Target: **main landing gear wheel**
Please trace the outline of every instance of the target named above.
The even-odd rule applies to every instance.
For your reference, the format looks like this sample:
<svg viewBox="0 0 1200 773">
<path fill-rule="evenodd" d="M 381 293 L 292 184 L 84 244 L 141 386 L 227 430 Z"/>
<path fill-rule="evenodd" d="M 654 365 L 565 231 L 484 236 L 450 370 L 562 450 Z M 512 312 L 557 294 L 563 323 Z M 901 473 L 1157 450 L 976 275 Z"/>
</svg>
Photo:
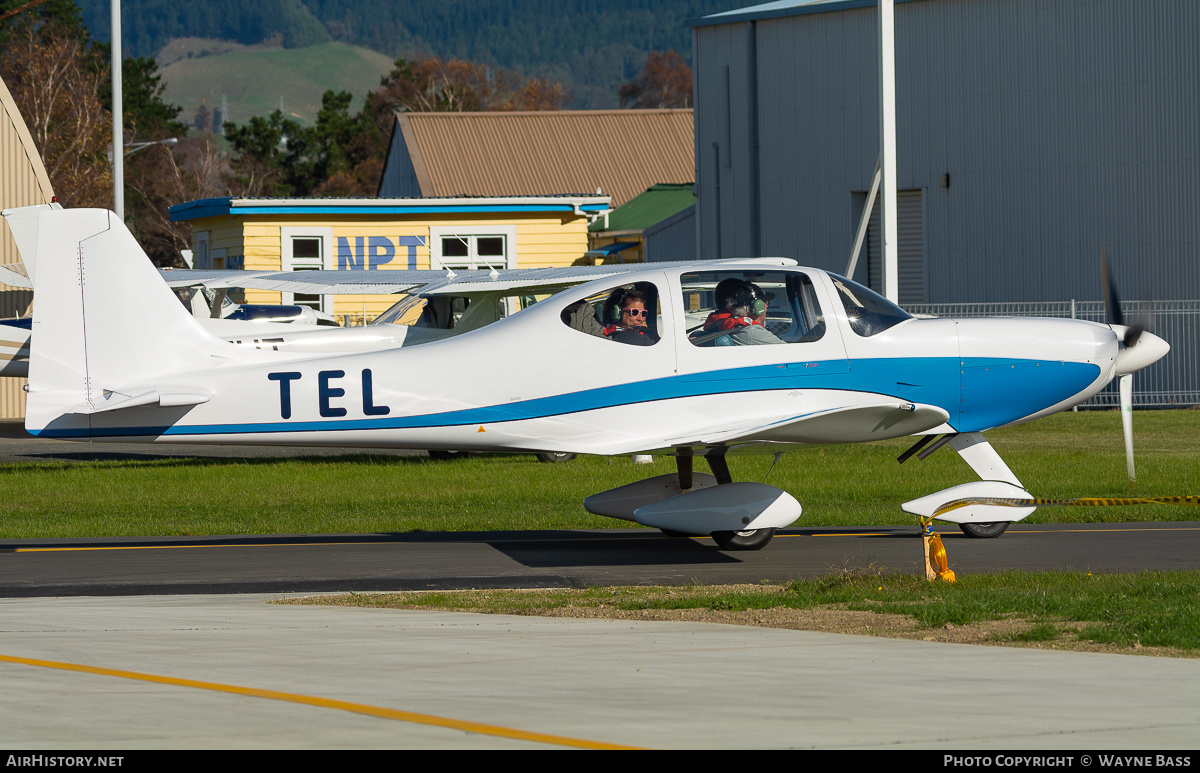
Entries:
<svg viewBox="0 0 1200 773">
<path fill-rule="evenodd" d="M 575 458 L 577 454 L 571 453 L 555 453 L 549 452 L 547 453 L 540 453 L 536 454 L 538 461 L 544 463 L 558 463 L 569 462 Z"/>
<path fill-rule="evenodd" d="M 984 523 L 960 523 L 959 527 L 970 538 L 984 539 L 997 537 L 1004 533 L 1009 526 L 1009 522 L 1005 521 L 1000 522 Z"/>
<path fill-rule="evenodd" d="M 761 550 L 770 542 L 776 531 L 773 527 L 753 530 L 743 531 L 715 531 L 711 535 L 721 549 L 732 551 L 739 550 Z"/>
</svg>

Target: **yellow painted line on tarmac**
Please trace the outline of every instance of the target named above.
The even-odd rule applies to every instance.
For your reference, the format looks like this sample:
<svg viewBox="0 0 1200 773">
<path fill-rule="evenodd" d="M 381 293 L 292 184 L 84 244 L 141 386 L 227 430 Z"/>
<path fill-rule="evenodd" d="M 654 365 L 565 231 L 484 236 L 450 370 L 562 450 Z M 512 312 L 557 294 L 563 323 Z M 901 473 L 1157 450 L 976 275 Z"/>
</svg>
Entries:
<svg viewBox="0 0 1200 773">
<path fill-rule="evenodd" d="M 846 533 L 816 533 L 809 536 L 815 537 L 852 537 L 875 536 L 890 536 L 894 535 L 894 532 L 868 532 Z M 803 535 L 795 535 L 799 536 Z"/>
<path fill-rule="evenodd" d="M 305 695 L 216 683 L 53 661 L 24 658 L 0 654 L 0 662 L 108 676 L 174 686 L 186 687 L 287 702 L 418 724 L 434 726 L 460 731 L 524 741 L 587 749 L 634 749 L 641 748 L 546 734 L 536 733 L 505 727 L 379 707 L 369 705 Z"/>
<path fill-rule="evenodd" d="M 304 542 L 300 543 L 266 543 L 256 544 L 244 543 L 222 544 L 180 545 L 144 545 L 122 546 L 49 547 L 29 548 L 17 548 L 13 551 L 19 553 L 28 552 L 56 552 L 89 551 L 148 550 L 177 549 L 228 548 L 278 547 L 291 546 L 322 546 L 396 544 L 384 542 Z"/>
</svg>

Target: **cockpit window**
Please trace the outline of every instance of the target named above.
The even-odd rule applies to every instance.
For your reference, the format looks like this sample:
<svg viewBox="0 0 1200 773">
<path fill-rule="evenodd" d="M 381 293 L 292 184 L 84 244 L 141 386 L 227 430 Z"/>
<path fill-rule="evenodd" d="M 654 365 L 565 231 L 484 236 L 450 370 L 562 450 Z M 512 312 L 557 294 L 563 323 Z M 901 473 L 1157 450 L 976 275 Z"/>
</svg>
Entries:
<svg viewBox="0 0 1200 773">
<path fill-rule="evenodd" d="M 403 298 L 374 320 L 370 324 L 396 324 L 415 327 L 453 330 L 471 302 L 470 298 L 432 295 L 427 297 L 413 295 Z"/>
<path fill-rule="evenodd" d="M 560 316 L 564 324 L 583 333 L 627 345 L 649 346 L 657 343 L 660 339 L 661 311 L 658 288 L 648 281 L 622 285 L 593 294 L 564 308 Z"/>
<path fill-rule="evenodd" d="M 746 271 L 722 270 L 681 275 L 683 302 L 687 317 L 688 340 L 695 346 L 710 347 L 813 342 L 821 339 L 825 332 L 824 317 L 810 278 L 800 272 Z"/>
<path fill-rule="evenodd" d="M 426 302 L 424 298 L 416 295 L 411 295 L 402 298 L 373 320 L 370 324 L 395 324 L 411 326 L 419 319 Z"/>
<path fill-rule="evenodd" d="M 842 301 L 850 327 L 859 336 L 870 337 L 913 317 L 884 297 L 867 288 L 841 276 L 830 274 L 830 278 L 833 282 Z"/>
<path fill-rule="evenodd" d="M 174 289 L 175 294 L 188 311 L 197 317 L 226 316 L 231 308 L 235 305 L 229 297 L 229 291 L 221 291 L 220 296 L 220 313 L 216 315 L 211 313 L 212 306 L 217 302 L 218 292 L 210 288 L 184 287 Z"/>
</svg>

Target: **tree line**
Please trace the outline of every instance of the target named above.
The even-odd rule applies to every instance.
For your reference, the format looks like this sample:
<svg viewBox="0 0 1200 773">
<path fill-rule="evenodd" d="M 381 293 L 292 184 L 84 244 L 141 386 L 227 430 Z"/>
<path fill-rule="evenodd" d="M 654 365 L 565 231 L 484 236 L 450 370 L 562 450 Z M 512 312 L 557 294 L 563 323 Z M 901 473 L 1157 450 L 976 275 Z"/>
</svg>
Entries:
<svg viewBox="0 0 1200 773">
<path fill-rule="evenodd" d="M 182 3 L 177 0 L 123 0 L 123 40 L 128 54 L 154 57 L 170 40 L 183 37 L 215 38 L 253 45 L 270 39 L 290 48 L 335 41 L 366 47 L 395 58 L 415 59 L 431 55 L 486 64 L 494 68 L 547 78 L 564 84 L 572 92 L 572 108 L 614 107 L 614 91 L 639 72 L 650 50 L 689 51 L 692 39 L 687 20 L 738 6 L 726 0 L 612 0 L 602 5 L 582 0 L 406 0 L 209 0 L 198 3 Z M 110 0 L 79 0 L 85 19 L 100 40 L 106 40 Z"/>
<path fill-rule="evenodd" d="M 180 265 L 179 251 L 191 247 L 190 225 L 169 220 L 168 208 L 176 203 L 217 196 L 375 196 L 397 111 L 558 110 L 571 102 L 571 91 L 561 83 L 460 59 L 423 56 L 395 61 L 395 67 L 365 99 L 358 113 L 351 113 L 351 93 L 326 91 L 314 126 L 304 126 L 278 111 L 240 124 L 225 123 L 223 138 L 215 135 L 210 121 L 197 121 L 206 128 L 192 132 L 180 119 L 181 108 L 162 101 L 163 83 L 152 57 L 128 58 L 122 64 L 127 224 L 157 265 Z M 27 123 L 59 200 L 66 207 L 111 207 L 112 100 L 108 45 L 92 39 L 73 0 L 46 0 L 0 21 L 0 72 Z M 691 72 L 682 56 L 672 51 L 651 54 L 643 71 L 619 89 L 622 105 L 634 108 L 691 107 Z M 23 6 L 29 0 L 1 0 L 0 13 Z M 174 138 L 174 144 L 141 145 Z"/>
</svg>

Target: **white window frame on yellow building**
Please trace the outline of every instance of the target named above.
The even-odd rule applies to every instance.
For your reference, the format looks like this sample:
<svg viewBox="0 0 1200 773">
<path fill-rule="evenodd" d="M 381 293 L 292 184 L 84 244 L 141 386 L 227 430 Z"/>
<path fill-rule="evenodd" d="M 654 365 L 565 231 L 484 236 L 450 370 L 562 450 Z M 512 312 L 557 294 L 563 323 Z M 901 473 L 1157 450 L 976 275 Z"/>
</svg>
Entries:
<svg viewBox="0 0 1200 773">
<path fill-rule="evenodd" d="M 316 226 L 280 226 L 281 271 L 295 271 L 337 269 L 332 256 L 334 243 L 333 228 Z M 294 258 L 294 239 L 316 238 L 321 243 L 320 254 L 317 258 Z M 320 295 L 318 310 L 332 313 L 334 306 L 334 298 L 330 295 Z M 295 293 L 283 292 L 281 302 L 286 305 L 296 304 Z"/>
<path fill-rule="evenodd" d="M 430 251 L 431 269 L 447 269 L 484 270 L 491 268 L 514 268 L 518 267 L 517 250 L 517 230 L 516 226 L 480 225 L 465 225 L 461 226 L 430 226 Z M 498 236 L 504 239 L 504 264 L 492 266 L 486 260 L 479 257 L 477 250 L 478 239 Z M 446 258 L 443 254 L 443 241 L 447 238 L 460 238 L 468 242 L 468 255 L 465 259 L 460 257 Z"/>
<path fill-rule="evenodd" d="M 206 230 L 199 232 L 194 235 L 194 268 L 199 269 L 211 269 L 210 260 L 211 232 Z"/>
</svg>

